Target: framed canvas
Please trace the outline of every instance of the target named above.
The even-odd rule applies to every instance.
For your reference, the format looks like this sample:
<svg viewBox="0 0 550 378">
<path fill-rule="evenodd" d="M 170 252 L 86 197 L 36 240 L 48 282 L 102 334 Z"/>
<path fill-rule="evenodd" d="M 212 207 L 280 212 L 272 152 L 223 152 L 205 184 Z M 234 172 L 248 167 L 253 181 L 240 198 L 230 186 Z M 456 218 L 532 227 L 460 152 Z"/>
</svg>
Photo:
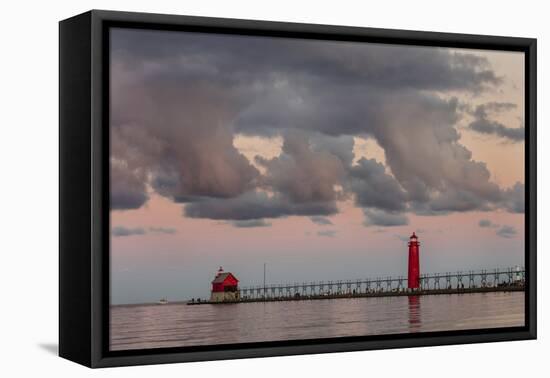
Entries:
<svg viewBox="0 0 550 378">
<path fill-rule="evenodd" d="M 536 338 L 536 39 L 102 11 L 94 10 L 60 22 L 60 313 L 59 353 L 63 357 L 91 367 L 146 364 L 529 339 Z"/>
</svg>

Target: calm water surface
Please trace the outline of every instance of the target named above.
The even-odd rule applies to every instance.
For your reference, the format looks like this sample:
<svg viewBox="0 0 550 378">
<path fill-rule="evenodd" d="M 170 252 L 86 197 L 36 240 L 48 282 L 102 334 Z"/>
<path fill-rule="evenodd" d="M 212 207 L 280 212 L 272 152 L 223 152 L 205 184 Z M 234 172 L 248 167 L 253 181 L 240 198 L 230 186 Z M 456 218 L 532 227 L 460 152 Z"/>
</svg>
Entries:
<svg viewBox="0 0 550 378">
<path fill-rule="evenodd" d="M 299 301 L 188 306 L 184 304 L 111 306 L 111 350 L 119 350 L 204 345 L 249 342 L 368 335 L 484 328 L 518 326 L 524 326 L 524 292 L 498 292 L 455 295 L 432 295 L 416 297 L 397 297 L 363 298 Z"/>
</svg>

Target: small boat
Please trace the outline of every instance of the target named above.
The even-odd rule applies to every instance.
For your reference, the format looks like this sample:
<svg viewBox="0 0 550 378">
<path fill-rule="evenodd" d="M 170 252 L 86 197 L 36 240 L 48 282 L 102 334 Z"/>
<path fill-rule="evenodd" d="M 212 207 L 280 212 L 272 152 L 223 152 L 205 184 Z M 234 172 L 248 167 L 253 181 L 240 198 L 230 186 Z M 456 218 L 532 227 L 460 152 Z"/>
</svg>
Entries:
<svg viewBox="0 0 550 378">
<path fill-rule="evenodd" d="M 163 305 L 168 303 L 168 300 L 165 298 L 161 298 L 158 302 L 158 304 Z"/>
</svg>

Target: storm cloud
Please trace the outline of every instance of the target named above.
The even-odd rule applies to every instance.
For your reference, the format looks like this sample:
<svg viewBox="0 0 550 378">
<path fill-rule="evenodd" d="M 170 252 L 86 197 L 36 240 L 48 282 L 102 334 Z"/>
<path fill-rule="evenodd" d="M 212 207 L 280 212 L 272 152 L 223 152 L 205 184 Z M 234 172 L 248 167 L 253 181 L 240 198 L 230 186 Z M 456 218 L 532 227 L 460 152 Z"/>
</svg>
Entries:
<svg viewBox="0 0 550 378">
<path fill-rule="evenodd" d="M 505 126 L 501 123 L 496 121 L 492 121 L 485 119 L 477 119 L 470 124 L 471 129 L 480 133 L 487 134 L 493 134 L 503 138 L 506 138 L 512 141 L 517 142 L 525 140 L 525 130 L 523 127 L 515 128 L 510 128 Z"/>
<path fill-rule="evenodd" d="M 517 106 L 511 103 L 504 103 L 492 102 L 486 104 L 478 105 L 473 112 L 475 119 L 470 123 L 469 127 L 475 131 L 484 134 L 492 134 L 513 142 L 520 142 L 525 140 L 525 131 L 524 127 L 520 127 L 514 128 L 508 127 L 501 123 L 490 119 L 491 114 L 496 114 L 515 109 Z"/>
<path fill-rule="evenodd" d="M 266 218 L 278 218 L 293 215 L 313 216 L 314 215 L 331 215 L 337 213 L 337 207 L 335 203 L 331 202 L 319 202 L 297 203 L 291 201 L 279 195 L 271 196 L 264 192 L 256 191 L 245 193 L 237 197 L 225 199 L 218 198 L 201 200 L 187 204 L 184 209 L 184 215 L 191 218 L 204 218 L 220 220 L 234 220 L 239 221 Z"/>
<path fill-rule="evenodd" d="M 140 227 L 133 228 L 129 228 L 121 226 L 114 226 L 111 231 L 111 235 L 115 237 L 124 237 L 136 235 L 145 235 L 146 233 L 145 229 L 144 229 Z"/>
<path fill-rule="evenodd" d="M 408 197 L 395 178 L 386 173 L 384 165 L 372 159 L 361 158 L 356 166 L 352 167 L 350 171 L 351 177 L 351 190 L 355 193 L 356 199 L 356 203 L 361 207 L 368 207 L 391 211 L 403 211 Z"/>
<path fill-rule="evenodd" d="M 134 171 L 126 167 L 111 163 L 111 184 L 110 195 L 111 209 L 116 210 L 120 210 L 135 209 L 139 208 L 147 201 L 149 197 L 146 191 L 145 178 L 142 173 Z"/>
<path fill-rule="evenodd" d="M 174 234 L 178 231 L 177 230 L 173 228 L 165 227 L 149 227 L 149 232 L 153 233 L 166 234 L 170 234 L 168 235 Z"/>
<path fill-rule="evenodd" d="M 314 216 L 309 219 L 314 223 L 318 225 L 325 226 L 329 225 L 333 225 L 332 221 L 328 218 L 319 216 Z"/>
<path fill-rule="evenodd" d="M 265 227 L 270 227 L 271 225 L 272 224 L 267 222 L 263 219 L 252 219 L 248 220 L 239 220 L 231 222 L 231 224 L 235 227 L 240 228 L 244 228 Z"/>
<path fill-rule="evenodd" d="M 512 238 L 517 235 L 517 231 L 514 226 L 507 225 L 503 225 L 497 224 L 487 219 L 481 219 L 478 224 L 480 228 L 496 229 L 495 234 L 500 237 L 507 238 Z"/>
<path fill-rule="evenodd" d="M 500 85 L 503 79 L 496 75 L 486 59 L 476 55 L 437 48 L 191 33 L 127 30 L 119 29 L 112 32 L 111 93 L 112 180 L 111 205 L 113 210 L 136 209 L 147 203 L 151 190 L 184 206 L 183 216 L 231 221 L 235 227 L 261 226 L 265 219 L 292 216 L 322 217 L 338 213 L 338 201 L 350 199 L 363 210 L 366 225 L 395 226 L 408 224 L 407 212 L 424 215 L 501 208 L 511 212 L 523 212 L 522 183 L 504 190 L 490 180 L 491 175 L 485 163 L 472 160 L 472 154 L 461 142 L 456 126 L 465 114 L 454 94 L 462 92 L 477 94 Z M 257 156 L 250 162 L 233 144 L 236 135 L 283 138 L 282 153 L 274 157 Z M 504 129 L 489 121 L 491 114 L 508 110 L 514 105 L 490 103 L 470 112 L 478 124 L 470 127 L 520 141 L 515 129 Z M 354 163 L 354 137 L 371 138 L 384 150 L 385 162 L 362 158 Z"/>
<path fill-rule="evenodd" d="M 291 130 L 285 136 L 281 156 L 268 160 L 257 156 L 256 161 L 266 168 L 267 172 L 262 182 L 270 189 L 284 194 L 295 203 L 334 202 L 337 197 L 335 186 L 341 183 L 345 176 L 345 168 L 341 160 L 336 156 L 326 151 L 315 151 L 311 148 L 309 139 L 305 133 L 301 131 Z"/>
<path fill-rule="evenodd" d="M 409 224 L 407 216 L 399 212 L 390 212 L 382 210 L 374 209 L 369 209 L 365 208 L 363 210 L 365 217 L 364 226 L 383 226 L 387 227 L 392 226 L 403 226 Z"/>
<path fill-rule="evenodd" d="M 481 219 L 478 223 L 479 227 L 484 228 L 492 228 L 499 227 L 498 224 L 494 224 L 493 222 L 487 219 Z"/>
<path fill-rule="evenodd" d="M 503 195 L 503 207 L 507 210 L 512 213 L 525 213 L 525 185 L 518 182 L 512 187 L 504 190 Z"/>
<path fill-rule="evenodd" d="M 112 236 L 117 237 L 121 237 L 138 235 L 153 234 L 165 234 L 170 235 L 174 234 L 178 231 L 174 228 L 160 227 L 151 227 L 147 228 L 141 227 L 136 227 L 132 228 L 121 226 L 114 226 L 111 232 Z"/>
</svg>

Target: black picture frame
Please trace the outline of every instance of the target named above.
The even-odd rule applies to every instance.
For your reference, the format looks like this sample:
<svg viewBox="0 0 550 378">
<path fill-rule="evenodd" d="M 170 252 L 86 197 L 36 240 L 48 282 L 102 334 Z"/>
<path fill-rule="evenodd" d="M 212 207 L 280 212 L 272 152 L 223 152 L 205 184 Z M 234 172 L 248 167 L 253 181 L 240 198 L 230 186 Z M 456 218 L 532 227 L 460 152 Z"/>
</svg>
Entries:
<svg viewBox="0 0 550 378">
<path fill-rule="evenodd" d="M 59 304 L 59 355 L 89 367 L 101 367 L 289 355 L 395 348 L 532 339 L 536 338 L 536 113 L 536 39 L 334 26 L 153 14 L 93 10 L 62 21 L 59 25 L 59 109 L 60 145 Z M 408 334 L 288 341 L 124 351 L 109 351 L 109 173 L 108 93 L 109 71 L 108 31 L 115 26 L 164 30 L 203 31 L 219 33 L 401 44 L 412 45 L 515 51 L 525 52 L 525 124 L 526 128 L 525 161 L 526 211 L 525 222 L 526 302 L 524 327 L 486 329 L 471 331 L 451 331 Z"/>
</svg>

